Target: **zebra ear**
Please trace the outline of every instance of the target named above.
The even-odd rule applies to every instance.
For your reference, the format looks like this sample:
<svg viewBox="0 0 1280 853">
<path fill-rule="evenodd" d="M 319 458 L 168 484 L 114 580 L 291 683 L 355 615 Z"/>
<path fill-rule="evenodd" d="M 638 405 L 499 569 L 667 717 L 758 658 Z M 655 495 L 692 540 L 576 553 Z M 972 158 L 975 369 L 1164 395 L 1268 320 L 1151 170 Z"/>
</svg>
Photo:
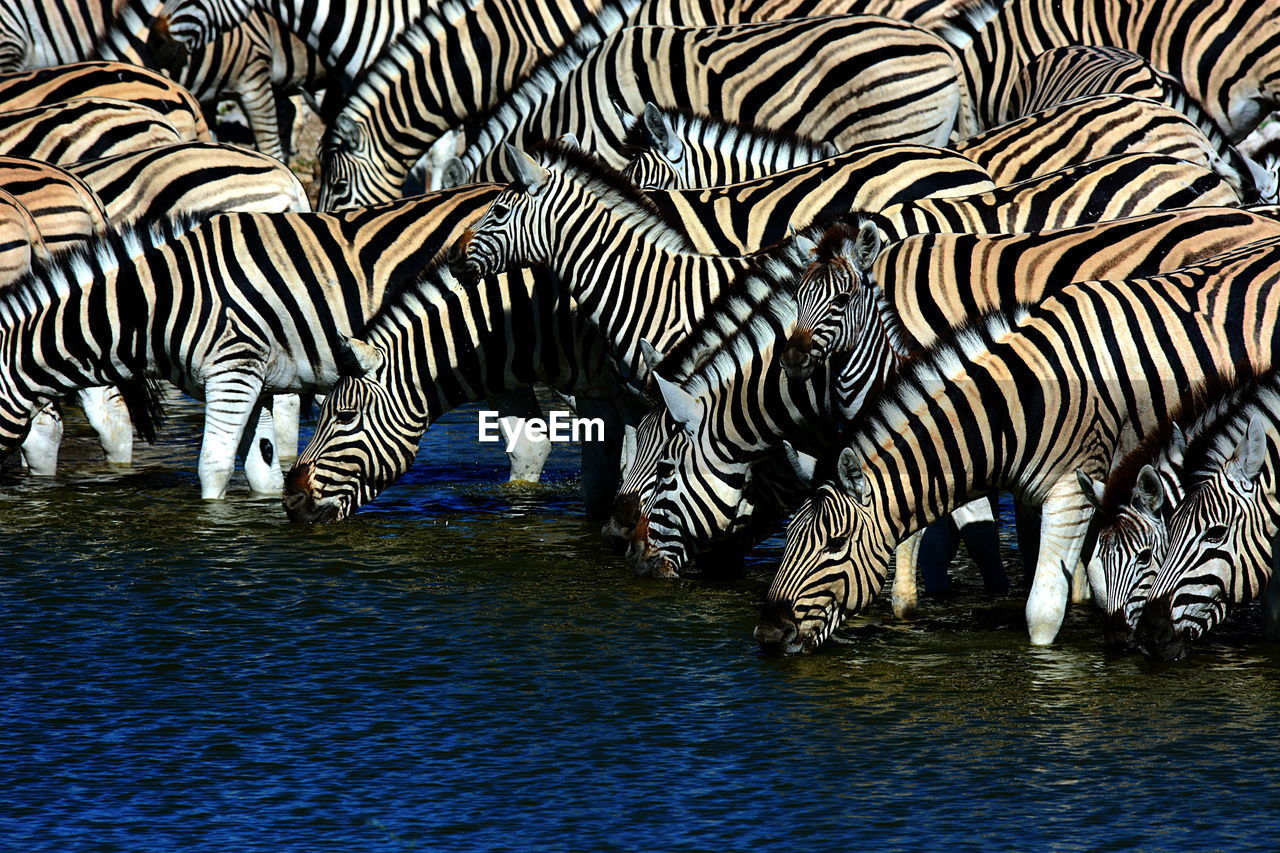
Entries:
<svg viewBox="0 0 1280 853">
<path fill-rule="evenodd" d="M 1262 419 L 1255 415 L 1250 421 L 1228 464 L 1228 473 L 1234 478 L 1246 484 L 1251 484 L 1257 478 L 1266 462 L 1268 452 L 1266 427 Z"/>
<path fill-rule="evenodd" d="M 667 159 L 674 160 L 679 157 L 683 149 L 683 145 L 677 137 L 669 120 L 656 105 L 651 102 L 647 102 L 643 114 L 644 127 L 651 144 L 662 152 Z"/>
<path fill-rule="evenodd" d="M 864 220 L 860 227 L 854 245 L 854 260 L 862 270 L 869 270 L 881 250 L 881 236 L 878 226 L 872 220 Z"/>
<path fill-rule="evenodd" d="M 833 143 L 829 141 L 825 141 L 821 145 L 822 150 L 828 158 L 837 156 L 841 153 L 839 148 Z"/>
<path fill-rule="evenodd" d="M 366 377 L 376 372 L 384 363 L 384 354 L 381 349 L 354 338 L 344 336 L 337 353 L 339 367 L 343 375 L 359 378 Z"/>
<path fill-rule="evenodd" d="M 1076 468 L 1075 472 L 1078 483 L 1088 503 L 1096 510 L 1102 510 L 1105 489 L 1104 484 L 1095 480 L 1080 468 Z"/>
<path fill-rule="evenodd" d="M 837 464 L 837 480 L 840 487 L 845 493 L 858 502 L 865 505 L 871 501 L 870 485 L 862 465 L 862 461 L 859 453 L 851 447 L 846 447 L 841 451 Z"/>
<path fill-rule="evenodd" d="M 783 446 L 784 452 L 798 479 L 805 488 L 811 487 L 817 462 L 817 457 L 796 450 L 790 442 L 784 440 Z"/>
<path fill-rule="evenodd" d="M 468 183 L 469 177 L 467 170 L 461 159 L 457 157 L 450 157 L 442 164 L 439 184 L 441 189 L 456 187 Z"/>
<path fill-rule="evenodd" d="M 567 132 L 562 135 L 559 140 L 561 144 L 571 147 L 581 149 L 582 146 L 577 136 L 572 132 Z"/>
<path fill-rule="evenodd" d="M 695 433 L 701 421 L 701 411 L 697 400 L 680 386 L 666 379 L 660 375 L 654 374 L 655 379 L 668 410 L 675 421 L 681 424 L 685 431 L 691 434 Z"/>
<path fill-rule="evenodd" d="M 529 155 L 507 142 L 503 142 L 504 150 L 508 166 L 516 181 L 532 194 L 546 183 L 548 176 L 548 171 Z"/>
<path fill-rule="evenodd" d="M 1177 423 L 1172 423 L 1169 443 L 1166 449 L 1166 459 L 1175 473 L 1183 467 L 1187 445 L 1187 441 L 1184 433 Z"/>
<path fill-rule="evenodd" d="M 360 132 L 356 123 L 349 116 L 343 115 L 334 120 L 333 129 L 334 136 L 348 148 L 353 148 L 358 140 Z"/>
<path fill-rule="evenodd" d="M 640 349 L 642 358 L 648 370 L 653 372 L 664 356 L 646 339 L 641 339 L 640 344 Z"/>
<path fill-rule="evenodd" d="M 1138 475 L 1133 492 L 1131 502 L 1136 509 L 1153 518 L 1157 518 L 1164 501 L 1164 488 L 1159 476 L 1154 467 L 1150 465 L 1144 465 Z"/>
<path fill-rule="evenodd" d="M 629 134 L 639 125 L 640 119 L 628 111 L 625 106 L 616 100 L 611 99 L 611 103 L 625 132 Z"/>
</svg>

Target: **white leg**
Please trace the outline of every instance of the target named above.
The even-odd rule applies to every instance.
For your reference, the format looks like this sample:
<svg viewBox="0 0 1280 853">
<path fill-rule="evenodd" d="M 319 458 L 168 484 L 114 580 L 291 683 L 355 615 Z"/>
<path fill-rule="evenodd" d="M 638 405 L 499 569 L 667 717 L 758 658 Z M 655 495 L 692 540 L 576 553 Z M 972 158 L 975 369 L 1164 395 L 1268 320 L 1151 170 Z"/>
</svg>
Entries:
<svg viewBox="0 0 1280 853">
<path fill-rule="evenodd" d="M 132 464 L 133 442 L 133 426 L 128 408 L 120 391 L 114 385 L 83 389 L 78 392 L 78 400 L 88 421 L 97 434 L 108 464 L 127 465 Z"/>
<path fill-rule="evenodd" d="M 1082 561 L 1078 561 L 1072 575 L 1070 595 L 1070 603 L 1074 605 L 1082 604 L 1091 600 L 1091 592 L 1087 567 Z"/>
<path fill-rule="evenodd" d="M 910 618 L 915 614 L 918 602 L 917 579 L 917 565 L 920 543 L 924 533 L 923 529 L 913 534 L 898 545 L 895 551 L 895 568 L 891 594 L 891 604 L 895 616 L 902 619 Z"/>
<path fill-rule="evenodd" d="M 275 445 L 279 459 L 279 465 L 283 468 L 289 466 L 297 458 L 301 397 L 296 394 L 280 394 L 273 398 L 271 409 L 274 421 L 275 437 Z"/>
<path fill-rule="evenodd" d="M 63 434 L 63 420 L 55 402 L 47 402 L 33 415 L 30 429 L 21 446 L 21 454 L 23 462 L 31 474 L 41 476 L 53 476 L 56 472 L 59 449 Z"/>
<path fill-rule="evenodd" d="M 244 373 L 222 373 L 207 380 L 205 388 L 205 425 L 198 467 L 202 498 L 215 500 L 223 498 L 235 464 L 236 454 L 249 419 L 257 403 L 262 383 L 261 377 Z"/>
<path fill-rule="evenodd" d="M 504 447 L 511 447 L 513 435 L 515 440 L 513 449 L 507 451 L 511 467 L 509 481 L 538 483 L 544 466 L 551 451 L 551 445 L 549 439 L 533 440 L 526 438 L 523 431 L 517 431 L 518 419 L 543 418 L 543 413 L 532 388 L 527 386 L 495 396 L 493 402 L 500 415 L 500 425 Z"/>
<path fill-rule="evenodd" d="M 1026 616 L 1031 643 L 1038 646 L 1052 643 L 1062 624 L 1074 575 L 1079 566 L 1081 550 L 1088 531 L 1091 510 L 1072 477 L 1055 484 L 1042 508 L 1041 531 L 1039 557 L 1026 606 Z"/>
<path fill-rule="evenodd" d="M 257 494 L 280 495 L 283 491 L 283 476 L 275 444 L 276 434 L 270 400 L 256 404 L 248 422 L 254 426 L 252 431 L 246 429 L 239 449 L 244 461 L 244 469 L 251 491 Z"/>
</svg>

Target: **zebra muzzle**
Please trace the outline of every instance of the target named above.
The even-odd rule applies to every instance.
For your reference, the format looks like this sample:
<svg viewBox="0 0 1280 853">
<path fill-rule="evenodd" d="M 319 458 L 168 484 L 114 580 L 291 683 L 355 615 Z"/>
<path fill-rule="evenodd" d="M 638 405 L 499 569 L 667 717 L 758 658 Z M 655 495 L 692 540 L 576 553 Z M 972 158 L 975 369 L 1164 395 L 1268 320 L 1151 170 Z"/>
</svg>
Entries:
<svg viewBox="0 0 1280 853">
<path fill-rule="evenodd" d="M 782 367 L 788 376 L 795 379 L 807 379 L 813 371 L 814 365 L 814 359 L 812 354 L 813 342 L 813 330 L 801 328 L 793 332 L 784 348 L 781 358 Z"/>
</svg>

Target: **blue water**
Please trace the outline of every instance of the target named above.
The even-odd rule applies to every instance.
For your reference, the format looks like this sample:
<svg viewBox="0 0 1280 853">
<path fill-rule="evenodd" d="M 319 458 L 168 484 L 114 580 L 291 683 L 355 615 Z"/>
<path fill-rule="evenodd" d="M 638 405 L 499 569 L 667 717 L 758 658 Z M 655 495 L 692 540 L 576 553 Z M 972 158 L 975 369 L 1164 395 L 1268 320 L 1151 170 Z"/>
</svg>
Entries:
<svg viewBox="0 0 1280 853">
<path fill-rule="evenodd" d="M 983 599 L 975 571 L 962 570 L 956 599 L 925 605 L 917 623 L 896 623 L 885 604 L 855 622 L 818 656 L 763 658 L 750 633 L 780 542 L 767 543 L 740 582 L 635 580 L 578 514 L 573 455 L 558 449 L 544 486 L 504 486 L 501 454 L 474 444 L 475 412 L 459 412 L 431 430 L 412 475 L 349 523 L 323 527 L 290 525 L 273 501 L 251 500 L 240 485 L 224 503 L 198 501 L 194 465 L 198 421 L 192 408 L 127 475 L 97 467 L 87 435 L 74 436 L 63 475 L 50 483 L 7 472 L 0 507 L 0 849 L 19 851 L 249 851 L 566 850 L 1277 849 L 1280 656 L 1245 619 L 1180 665 L 1102 652 L 1093 613 L 1076 608 L 1054 648 L 1026 646 L 1018 597 Z"/>
</svg>

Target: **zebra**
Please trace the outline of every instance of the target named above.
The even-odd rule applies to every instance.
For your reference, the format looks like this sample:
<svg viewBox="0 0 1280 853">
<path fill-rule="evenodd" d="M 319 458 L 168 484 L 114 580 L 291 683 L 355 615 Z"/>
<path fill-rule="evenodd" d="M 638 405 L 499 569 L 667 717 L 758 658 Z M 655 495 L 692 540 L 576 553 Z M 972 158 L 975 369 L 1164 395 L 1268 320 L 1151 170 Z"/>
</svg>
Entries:
<svg viewBox="0 0 1280 853">
<path fill-rule="evenodd" d="M 411 167 L 447 132 L 497 109 L 502 98 L 518 86 L 529 86 L 532 79 L 544 88 L 552 88 L 593 48 L 618 28 L 641 0 L 577 0 L 569 5 L 544 7 L 508 0 L 485 0 L 471 9 L 446 2 L 449 16 L 431 15 L 402 35 L 373 63 L 328 127 L 321 144 L 321 187 L 319 205 L 326 209 L 377 202 L 399 196 Z M 450 56 L 470 69 L 467 75 L 450 74 Z"/>
<path fill-rule="evenodd" d="M 1265 369 L 1275 357 L 1272 335 L 1257 335 L 1275 323 L 1269 286 L 1280 273 L 1280 240 L 1272 239 L 1160 276 L 1118 281 L 1077 282 L 1061 288 L 1032 309 L 995 313 L 964 327 L 902 366 L 861 413 L 834 467 L 790 521 L 781 565 L 767 594 L 755 637 L 766 649 L 788 652 L 813 650 L 828 637 L 844 617 L 865 607 L 881 588 L 894 544 L 965 500 L 995 490 L 1010 490 L 1025 504 L 1042 506 L 1042 531 L 1037 568 L 1025 611 L 1032 644 L 1052 643 L 1063 618 L 1069 585 L 1090 520 L 1091 507 L 1080 492 L 1075 469 L 1095 477 L 1160 421 L 1181 389 L 1243 361 Z"/>
<path fill-rule="evenodd" d="M 843 246 L 837 243 L 796 289 L 799 321 L 782 358 L 789 377 L 803 379 L 826 356 L 859 347 L 866 332 L 848 310 L 850 296 L 868 286 L 877 288 L 894 308 L 890 326 L 898 350 L 905 355 L 934 340 L 939 331 L 957 327 L 990 311 L 1040 301 L 1051 278 L 1057 282 L 1129 278 L 1154 275 L 1187 266 L 1227 250 L 1280 235 L 1280 222 L 1241 209 L 1208 207 L 1169 210 L 1098 222 L 1089 214 L 1098 208 L 1087 196 L 1076 207 L 1079 225 L 1024 233 L 923 233 L 903 236 L 885 246 L 876 217 L 860 218 L 858 227 L 845 226 L 849 237 Z M 943 290 L 937 282 L 958 282 L 962 286 Z"/>
<path fill-rule="evenodd" d="M 664 110 L 648 102 L 640 117 L 622 117 L 629 131 L 622 153 L 629 161 L 623 171 L 624 176 L 644 190 L 721 186 L 753 179 L 835 156 L 839 153 L 833 144 L 791 136 L 763 128 L 696 115 L 687 115 L 675 110 Z"/>
<path fill-rule="evenodd" d="M 1268 636 L 1274 639 L 1280 619 L 1280 592 L 1272 580 L 1276 540 L 1280 530 L 1280 505 L 1276 485 L 1277 458 L 1280 454 L 1280 391 L 1274 369 L 1244 383 L 1229 397 L 1228 410 L 1186 444 L 1182 478 L 1186 491 L 1167 521 L 1168 542 L 1137 624 L 1136 644 L 1145 651 L 1167 660 L 1184 657 L 1194 642 L 1207 634 L 1235 608 L 1266 593 L 1264 611 Z"/>
<path fill-rule="evenodd" d="M 48 259 L 49 251 L 42 237 L 37 223 L 33 215 L 19 199 L 10 193 L 0 190 L 0 291 L 28 272 L 35 259 Z"/>
<path fill-rule="evenodd" d="M 856 147 L 843 154 L 777 174 L 728 186 L 693 190 L 645 191 L 649 200 L 667 219 L 678 222 L 698 253 L 728 255 L 757 250 L 787 238 L 789 227 L 804 228 L 822 215 L 862 210 L 881 210 L 903 202 L 932 197 L 968 196 L 996 189 L 983 169 L 955 152 L 926 146 L 889 143 Z"/>
<path fill-rule="evenodd" d="M 126 5 L 129 0 L 72 0 L 68 2 L 52 3 L 47 0 L 6 0 L 0 7 L 0 75 L 36 68 L 68 64 L 89 58 L 94 44 L 110 30 L 116 16 Z"/>
<path fill-rule="evenodd" d="M 453 407 L 538 380 L 575 397 L 579 410 L 616 419 L 610 399 L 615 390 L 602 343 L 573 305 L 566 288 L 544 268 L 524 268 L 485 277 L 476 287 L 462 287 L 446 266 L 439 266 L 388 297 L 358 335 L 341 343 L 344 373 L 327 396 L 313 436 L 286 477 L 283 503 L 291 521 L 339 521 L 378 495 L 410 468 L 426 428 Z M 608 472 L 617 467 L 617 448 L 584 444 L 583 478 L 589 509 L 609 487 Z"/>
<path fill-rule="evenodd" d="M 935 197 L 903 202 L 878 212 L 878 222 L 889 243 L 908 235 L 937 232 L 1016 233 L 1081 225 L 1083 215 L 1094 221 L 1123 218 L 1141 213 L 1187 207 L 1238 206 L 1239 198 L 1222 177 L 1198 165 L 1159 155 L 1128 155 L 1092 161 L 973 196 L 965 197 Z"/>
<path fill-rule="evenodd" d="M 838 352 L 842 363 L 832 405 L 845 419 L 856 415 L 866 394 L 889 374 L 895 363 L 937 340 L 939 334 L 992 310 L 1006 310 L 1042 299 L 1050 282 L 1063 283 L 1090 278 L 1150 275 L 1176 268 L 1242 244 L 1280 236 L 1274 221 L 1231 209 L 1156 214 L 1125 221 L 1030 235 L 924 235 L 905 239 L 883 252 L 875 219 L 863 220 L 861 227 L 836 226 L 813 248 L 814 261 L 772 314 L 781 318 L 748 345 L 683 376 L 683 383 L 661 382 L 662 398 L 691 438 L 672 431 L 656 457 L 676 458 L 656 488 L 640 488 L 641 516 L 650 535 L 634 537 L 633 556 L 638 572 L 676 576 L 688 559 L 689 546 L 732 531 L 752 462 L 803 426 L 812 430 L 811 407 L 795 399 L 809 387 L 780 379 L 807 380 L 828 354 Z M 907 608 L 913 594 L 905 574 L 894 579 L 898 606 Z M 667 422 L 655 420 L 646 425 L 653 430 Z M 772 332 L 784 335 L 774 346 Z M 647 441 L 638 431 L 637 444 Z"/>
<path fill-rule="evenodd" d="M 71 171 L 46 163 L 27 159 L 0 156 L 0 188 L 18 198 L 35 219 L 43 241 L 52 253 L 105 233 L 109 227 L 108 216 L 101 200 L 92 188 Z"/>
<path fill-rule="evenodd" d="M 646 103 L 733 120 L 748 118 L 757 125 L 832 142 L 839 149 L 858 141 L 912 141 L 945 138 L 954 122 L 960 96 L 954 57 L 939 39 L 911 25 L 870 16 L 835 16 L 723 27 L 640 27 L 621 30 L 604 41 L 566 76 L 530 77 L 530 82 L 474 131 L 469 131 L 460 171 L 476 179 L 504 178 L 499 143 L 506 140 L 521 147 L 570 133 L 615 169 L 626 165 L 622 153 L 626 132 L 619 114 L 640 114 Z"/>
<path fill-rule="evenodd" d="M 0 451 L 8 452 L 24 432 L 33 407 L 39 400 L 79 388 L 117 383 L 146 376 L 161 378 L 206 401 L 206 423 L 199 465 L 202 497 L 222 498 L 243 437 L 260 449 L 246 460 L 264 464 L 246 472 L 254 492 L 278 493 L 283 484 L 274 452 L 271 417 L 259 399 L 274 394 L 326 389 L 337 378 L 334 346 L 372 314 L 388 289 L 417 276 L 488 205 L 498 188 L 475 186 L 337 214 L 299 213 L 268 214 L 224 213 L 198 223 L 182 221 L 132 228 L 56 258 L 6 292 L 0 311 L 4 345 L 0 381 Z"/>
<path fill-rule="evenodd" d="M 162 115 L 151 109 L 116 99 L 91 98 L 0 112 L 0 155 L 40 160 L 57 165 L 65 165 L 86 160 L 94 160 L 185 141 L 177 129 Z"/>
<path fill-rule="evenodd" d="M 1010 184 L 1076 163 L 1126 153 L 1159 153 L 1200 164 L 1221 174 L 1232 186 L 1244 203 L 1260 199 L 1254 173 L 1245 157 L 1228 144 L 1220 152 L 1193 121 L 1174 108 L 1163 103 L 1129 95 L 1096 95 L 1064 102 L 991 129 L 955 144 L 952 148 L 985 168 L 998 185 Z"/>
<path fill-rule="evenodd" d="M 724 0 L 647 0 L 632 16 L 629 25 L 696 26 L 758 22 L 836 14 L 858 14 L 877 15 L 909 22 L 927 29 L 945 26 L 957 9 L 966 7 L 968 0 L 790 0 L 786 2 L 728 2 Z"/>
<path fill-rule="evenodd" d="M 164 116 L 186 141 L 211 141 L 211 134 L 199 105 L 190 93 L 158 72 L 125 63 L 106 61 L 87 61 L 0 76 L 0 101 L 9 111 L 91 97 L 120 99 L 154 110 Z"/>
<path fill-rule="evenodd" d="M 1155 68 L 1175 78 L 1234 143 L 1244 138 L 1265 116 L 1280 106 L 1280 34 L 1276 33 L 1274 9 L 1269 0 L 1229 0 L 1212 4 L 1194 0 L 1168 0 L 1134 5 L 1105 0 L 991 0 L 958 8 L 936 31 L 957 47 L 972 105 L 965 110 L 961 125 L 964 136 L 1010 119 L 1011 92 L 1022 69 L 1045 49 L 1070 45 L 1088 45 L 1123 48 L 1143 57 Z"/>
<path fill-rule="evenodd" d="M 220 211 L 264 212 L 306 211 L 310 209 L 307 193 L 295 174 L 279 161 L 267 155 L 224 144 L 208 142 L 190 142 L 68 166 L 100 200 L 107 217 L 118 226 L 165 217 L 184 216 L 202 218 Z"/>
</svg>

